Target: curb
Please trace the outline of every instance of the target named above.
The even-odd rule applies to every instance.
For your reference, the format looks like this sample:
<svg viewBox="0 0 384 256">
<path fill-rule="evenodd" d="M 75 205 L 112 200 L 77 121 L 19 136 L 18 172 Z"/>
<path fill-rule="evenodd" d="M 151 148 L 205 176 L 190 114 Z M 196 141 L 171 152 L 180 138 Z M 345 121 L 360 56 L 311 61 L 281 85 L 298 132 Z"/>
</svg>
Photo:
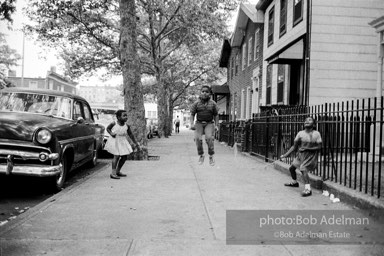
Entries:
<svg viewBox="0 0 384 256">
<path fill-rule="evenodd" d="M 310 173 L 309 175 L 311 187 L 320 190 L 327 190 L 331 194 L 333 194 L 343 202 L 350 205 L 355 208 L 358 208 L 363 210 L 378 211 L 382 212 L 384 209 L 384 201 L 352 189 L 336 183 L 331 181 L 324 181 L 319 177 Z M 279 171 L 285 175 L 290 176 L 289 165 L 280 161 L 273 162 L 274 169 Z M 265 162 L 250 153 L 244 152 L 240 152 L 245 156 L 252 158 L 259 162 Z M 297 175 L 297 179 L 300 183 L 304 183 L 301 175 Z"/>
<path fill-rule="evenodd" d="M 384 202 L 372 196 L 362 193 L 357 190 L 352 189 L 339 184 L 328 180 L 324 181 L 319 177 L 310 173 L 309 174 L 310 181 L 312 187 L 321 190 L 327 190 L 331 194 L 333 194 L 342 201 L 357 208 L 367 210 L 384 210 Z M 281 162 L 274 163 L 274 168 L 289 176 L 290 176 L 289 169 L 289 165 L 285 163 Z M 302 176 L 298 174 L 298 180 L 303 184 Z"/>
<path fill-rule="evenodd" d="M 83 179 L 69 186 L 38 204 L 21 214 L 17 216 L 17 218 L 7 223 L 0 227 L 0 238 L 4 234 L 27 221 L 37 214 L 43 210 L 47 208 L 54 203 L 63 196 L 74 191 L 79 188 L 82 184 L 100 172 L 111 165 L 107 164 L 102 166 L 96 167 L 94 171 Z M 73 185 L 76 184 L 76 186 Z"/>
</svg>

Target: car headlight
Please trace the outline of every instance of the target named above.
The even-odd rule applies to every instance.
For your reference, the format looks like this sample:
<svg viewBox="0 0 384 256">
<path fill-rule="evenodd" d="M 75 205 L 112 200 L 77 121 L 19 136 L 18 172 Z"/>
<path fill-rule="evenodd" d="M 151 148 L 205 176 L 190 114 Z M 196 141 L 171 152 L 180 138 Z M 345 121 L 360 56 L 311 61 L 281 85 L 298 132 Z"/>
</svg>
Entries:
<svg viewBox="0 0 384 256">
<path fill-rule="evenodd" d="M 52 138 L 52 134 L 49 130 L 45 129 L 42 129 L 38 131 L 36 135 L 36 141 L 40 143 L 41 144 L 48 144 L 46 143 L 50 142 L 51 138 Z"/>
</svg>

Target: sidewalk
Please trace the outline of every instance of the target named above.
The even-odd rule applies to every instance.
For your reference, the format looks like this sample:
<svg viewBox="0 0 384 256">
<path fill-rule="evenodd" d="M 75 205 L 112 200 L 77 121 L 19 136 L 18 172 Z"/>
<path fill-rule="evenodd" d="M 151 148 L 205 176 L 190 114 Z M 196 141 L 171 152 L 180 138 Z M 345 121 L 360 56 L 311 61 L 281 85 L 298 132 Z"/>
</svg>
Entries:
<svg viewBox="0 0 384 256">
<path fill-rule="evenodd" d="M 216 152 L 216 166 L 210 167 L 207 156 L 203 165 L 196 164 L 198 159 L 191 131 L 183 130 L 167 139 L 151 139 L 149 147 L 150 155 L 160 155 L 160 161 L 128 161 L 122 169 L 129 176 L 118 180 L 109 179 L 110 165 L 97 171 L 82 183 L 77 186 L 65 190 L 23 214 L 13 221 L 0 228 L 0 256 L 17 255 L 127 255 L 131 256 L 152 255 L 194 255 L 229 255 L 357 255 L 384 255 L 384 247 L 377 245 L 246 245 L 226 245 L 226 210 L 347 210 L 352 208 L 342 203 L 333 204 L 327 197 L 322 196 L 320 191 L 313 191 L 313 197 L 304 198 L 300 196 L 303 185 L 298 188 L 283 187 L 283 183 L 289 181 L 289 177 L 259 161 L 239 154 L 235 156 L 232 149 L 215 142 Z M 382 236 L 382 225 L 357 235 L 367 237 Z"/>
</svg>

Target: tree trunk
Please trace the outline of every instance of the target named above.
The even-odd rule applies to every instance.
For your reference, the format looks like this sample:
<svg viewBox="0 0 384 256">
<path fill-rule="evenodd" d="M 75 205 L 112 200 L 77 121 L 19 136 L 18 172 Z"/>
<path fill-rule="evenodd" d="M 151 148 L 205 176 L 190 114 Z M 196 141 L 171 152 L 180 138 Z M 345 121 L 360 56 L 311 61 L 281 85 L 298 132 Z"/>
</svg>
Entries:
<svg viewBox="0 0 384 256">
<path fill-rule="evenodd" d="M 173 101 L 172 97 L 169 97 L 169 114 L 170 112 L 169 119 L 169 127 L 170 127 L 169 131 L 171 134 L 174 126 L 173 121 L 174 123 L 173 116 L 173 109 L 174 111 Z"/>
<path fill-rule="evenodd" d="M 137 51 L 136 38 L 137 40 L 136 27 L 136 7 L 135 0 L 120 0 L 120 59 L 123 77 L 124 99 L 125 108 L 128 114 L 128 123 L 131 127 L 137 141 L 142 145 L 144 145 L 140 151 L 132 154 L 133 159 L 138 160 L 147 159 L 148 154 L 146 146 L 147 146 L 146 130 L 145 113 L 143 95 L 141 84 L 141 79 L 140 60 Z"/>
</svg>

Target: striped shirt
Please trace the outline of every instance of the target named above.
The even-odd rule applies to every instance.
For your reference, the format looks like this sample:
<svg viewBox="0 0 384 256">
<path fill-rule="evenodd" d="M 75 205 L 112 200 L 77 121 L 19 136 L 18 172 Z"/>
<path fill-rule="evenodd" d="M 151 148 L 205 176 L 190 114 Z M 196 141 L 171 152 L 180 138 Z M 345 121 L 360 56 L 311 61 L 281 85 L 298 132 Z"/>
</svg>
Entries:
<svg viewBox="0 0 384 256">
<path fill-rule="evenodd" d="M 195 116 L 196 113 L 197 115 L 197 121 L 200 122 L 209 122 L 213 121 L 214 117 L 218 115 L 218 108 L 216 102 L 211 99 L 210 100 L 204 103 L 201 99 L 198 99 L 191 107 L 191 116 Z"/>
</svg>

